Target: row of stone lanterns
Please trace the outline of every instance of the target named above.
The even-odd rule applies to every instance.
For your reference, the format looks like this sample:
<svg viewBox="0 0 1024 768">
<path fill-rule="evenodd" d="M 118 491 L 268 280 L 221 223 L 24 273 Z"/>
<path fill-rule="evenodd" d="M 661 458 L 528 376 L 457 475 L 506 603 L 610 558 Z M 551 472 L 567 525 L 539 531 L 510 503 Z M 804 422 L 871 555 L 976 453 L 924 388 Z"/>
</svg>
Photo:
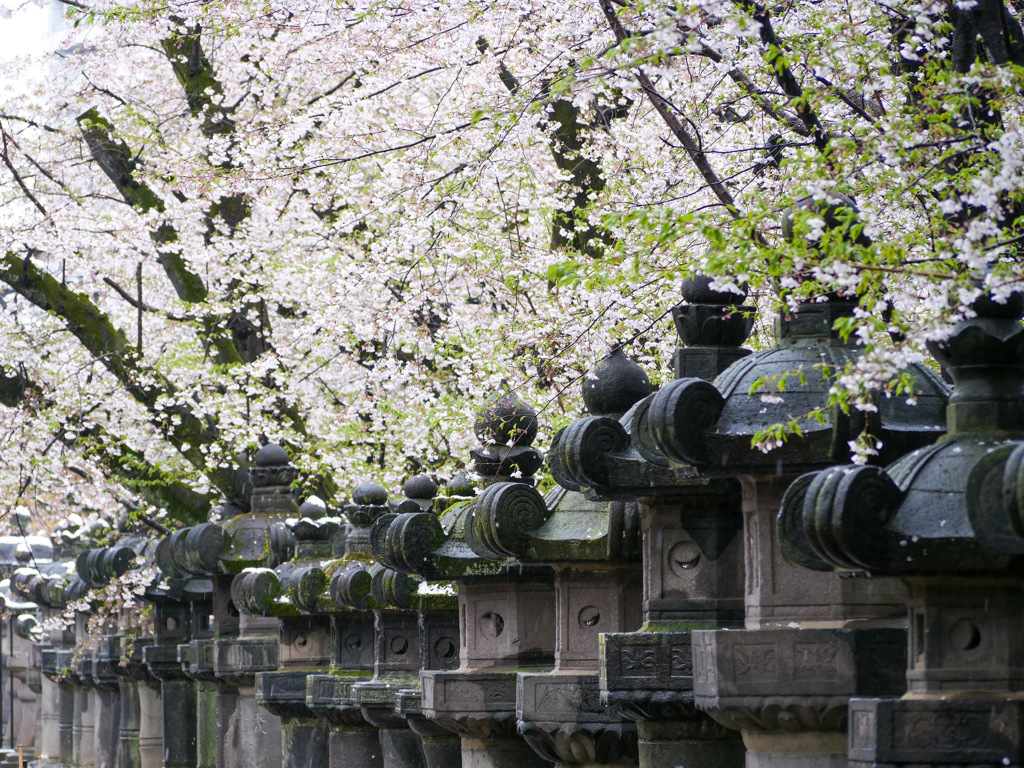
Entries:
<svg viewBox="0 0 1024 768">
<path fill-rule="evenodd" d="M 283 448 L 268 444 L 254 458 L 252 512 L 174 532 L 160 540 L 129 536 L 111 547 L 88 549 L 82 536 L 65 537 L 52 562 L 11 574 L 12 597 L 36 604 L 42 620 L 129 568 L 156 567 L 160 574 L 139 598 L 154 607 L 147 627 L 127 612 L 100 633 L 90 632 L 84 610 L 73 631 L 53 631 L 29 649 L 42 673 L 35 753 L 42 762 L 94 768 L 320 768 L 496 768 L 555 765 L 707 766 L 765 768 L 859 765 L 1020 765 L 1021 610 L 1018 555 L 1024 554 L 1024 355 L 1023 300 L 977 302 L 976 316 L 933 350 L 955 382 L 946 420 L 947 385 L 925 365 L 912 366 L 917 401 L 880 397 L 864 412 L 827 407 L 831 376 L 860 353 L 833 329 L 854 307 L 840 295 L 802 304 L 778 322 L 776 347 L 754 354 L 742 348 L 752 322 L 741 295 L 712 290 L 708 280 L 689 280 L 674 316 L 681 343 L 673 361 L 677 379 L 655 392 L 643 371 L 617 348 L 583 381 L 587 414 L 555 435 L 547 457 L 556 488 L 538 492 L 537 413 L 511 390 L 502 393 L 478 414 L 471 471 L 440 487 L 423 475 L 409 480 L 396 500 L 374 482 L 356 487 L 341 519 L 291 493 L 296 474 Z M 820 413 L 775 451 L 753 448 L 753 436 L 796 413 Z M 848 465 L 851 441 L 865 431 L 882 441 L 881 467 Z M 754 383 L 795 372 L 784 391 L 765 398 L 751 393 Z M 75 652 L 73 644 L 91 634 L 92 645 Z"/>
</svg>

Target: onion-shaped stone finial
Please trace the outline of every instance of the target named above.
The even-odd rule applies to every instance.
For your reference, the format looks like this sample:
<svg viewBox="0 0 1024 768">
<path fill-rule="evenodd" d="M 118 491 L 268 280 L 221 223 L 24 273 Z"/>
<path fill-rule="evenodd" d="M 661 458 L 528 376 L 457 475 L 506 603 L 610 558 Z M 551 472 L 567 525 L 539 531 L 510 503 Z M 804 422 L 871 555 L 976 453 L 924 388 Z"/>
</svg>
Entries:
<svg viewBox="0 0 1024 768">
<path fill-rule="evenodd" d="M 298 513 L 298 518 L 307 518 L 311 520 L 315 520 L 323 517 L 326 513 L 326 508 L 324 504 L 318 500 L 307 499 L 299 506 Z"/>
<path fill-rule="evenodd" d="M 409 499 L 429 500 L 434 498 L 439 488 L 432 478 L 425 474 L 420 474 L 412 477 L 403 485 L 402 493 Z"/>
<path fill-rule="evenodd" d="M 370 525 L 381 515 L 389 511 L 387 491 L 379 484 L 372 482 L 362 482 L 354 488 L 352 494 L 352 504 L 344 506 L 343 512 L 353 526 L 362 528 Z"/>
<path fill-rule="evenodd" d="M 529 446 L 535 439 L 538 431 L 537 416 L 535 409 L 506 384 L 504 393 L 493 400 L 477 413 L 474 429 L 476 437 L 485 445 L 493 443 L 500 445 Z"/>
<path fill-rule="evenodd" d="M 268 467 L 288 464 L 290 460 L 288 454 L 280 445 L 273 443 L 268 443 L 258 450 L 254 458 L 254 464 L 259 467 Z"/>
<path fill-rule="evenodd" d="M 352 496 L 353 504 L 361 505 L 382 506 L 387 502 L 388 495 L 386 489 L 378 483 L 368 481 L 359 484 L 353 489 Z"/>
<path fill-rule="evenodd" d="M 271 443 L 260 448 L 254 458 L 254 465 L 248 470 L 253 487 L 251 506 L 252 513 L 267 515 L 293 516 L 298 509 L 291 490 L 291 486 L 298 476 L 298 469 L 291 464 L 287 452 L 279 445 Z"/>
<path fill-rule="evenodd" d="M 707 275 L 695 275 L 694 277 L 683 280 L 681 287 L 681 294 L 684 301 L 688 304 L 703 304 L 736 305 L 742 304 L 748 293 L 745 285 L 741 293 L 730 290 L 715 290 L 711 286 L 715 279 Z"/>
<path fill-rule="evenodd" d="M 588 411 L 595 416 L 609 416 L 617 418 L 626 412 L 635 403 L 652 393 L 653 388 L 647 375 L 639 365 L 625 354 L 621 345 L 616 344 L 595 368 L 584 377 L 582 389 L 584 403 Z"/>
<path fill-rule="evenodd" d="M 403 493 L 405 497 L 395 505 L 395 511 L 400 513 L 409 512 L 424 512 L 431 511 L 434 506 L 434 500 L 438 491 L 437 484 L 427 474 L 420 474 L 409 478 L 403 486 Z"/>
<path fill-rule="evenodd" d="M 725 290 L 715 290 L 710 287 L 714 279 L 706 275 L 698 275 L 683 282 L 681 292 L 684 303 L 673 308 L 672 312 L 678 336 L 685 347 L 739 347 L 745 341 L 752 329 L 754 308 L 743 306 L 747 291 L 741 293 Z"/>
</svg>

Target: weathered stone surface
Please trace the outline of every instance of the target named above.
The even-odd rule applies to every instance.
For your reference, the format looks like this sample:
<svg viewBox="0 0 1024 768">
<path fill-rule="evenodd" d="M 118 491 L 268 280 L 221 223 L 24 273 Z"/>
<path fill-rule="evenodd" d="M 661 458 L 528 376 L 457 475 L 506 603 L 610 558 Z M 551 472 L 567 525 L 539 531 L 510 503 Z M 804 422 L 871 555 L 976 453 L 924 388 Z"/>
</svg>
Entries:
<svg viewBox="0 0 1024 768">
<path fill-rule="evenodd" d="M 910 617 L 907 678 L 911 694 L 903 699 L 850 699 L 850 765 L 1012 765 L 1020 763 L 1020 714 L 1014 700 L 1024 681 L 1024 647 L 1020 645 L 1022 588 L 1017 560 L 1022 553 L 1016 492 L 1019 442 L 1024 435 L 1024 411 L 1020 406 L 1024 383 L 1024 328 L 1020 323 L 1024 302 L 1018 297 L 1002 306 L 983 298 L 974 306 L 978 316 L 959 325 L 951 337 L 931 347 L 956 384 L 949 403 L 949 438 L 913 452 L 885 468 L 838 467 L 803 478 L 787 493 L 777 526 L 791 558 L 806 567 L 854 569 L 876 575 L 902 575 L 911 589 L 907 601 Z"/>
<path fill-rule="evenodd" d="M 1023 743 L 1024 703 L 1014 699 L 904 701 L 897 699 L 854 699 L 850 705 L 850 731 L 849 754 L 850 766 L 965 765 L 1018 766 L 1024 763 Z"/>
<path fill-rule="evenodd" d="M 789 422 L 789 415 L 813 412 L 824 404 L 832 384 L 824 371 L 838 369 L 861 354 L 853 342 L 843 342 L 833 328 L 837 319 L 852 312 L 852 305 L 841 301 L 802 304 L 793 314 L 784 315 L 779 319 L 777 347 L 739 359 L 710 383 L 694 378 L 676 379 L 653 397 L 647 424 L 656 445 L 675 462 L 696 465 L 707 474 L 776 473 L 781 466 L 789 473 L 844 460 L 848 455 L 848 443 L 865 429 L 883 441 L 883 458 L 894 458 L 933 439 L 944 430 L 945 384 L 926 366 L 914 366 L 912 372 L 921 390 L 915 406 L 907 406 L 902 398 L 880 398 L 875 406 L 880 410 L 869 418 L 845 415 L 837 409 L 825 412 L 823 422 L 805 419 L 799 423 L 803 435 L 792 435 L 780 446 L 766 454 L 751 446 L 751 437 L 772 424 Z M 748 394 L 757 379 L 775 380 L 788 377 L 778 402 L 763 402 L 759 396 Z M 802 380 L 797 380 L 792 371 L 802 371 Z"/>
</svg>

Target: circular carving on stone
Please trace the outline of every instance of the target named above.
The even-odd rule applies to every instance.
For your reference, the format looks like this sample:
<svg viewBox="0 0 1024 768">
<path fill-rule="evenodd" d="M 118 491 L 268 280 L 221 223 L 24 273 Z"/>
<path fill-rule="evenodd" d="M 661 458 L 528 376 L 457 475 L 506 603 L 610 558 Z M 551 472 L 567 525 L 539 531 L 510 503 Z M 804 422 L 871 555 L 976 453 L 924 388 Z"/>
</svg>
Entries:
<svg viewBox="0 0 1024 768">
<path fill-rule="evenodd" d="M 392 639 L 390 645 L 391 651 L 397 655 L 402 655 L 406 653 L 409 646 L 409 642 L 407 638 L 403 636 L 397 636 Z"/>
<path fill-rule="evenodd" d="M 495 639 L 502 634 L 504 627 L 504 621 L 501 615 L 495 612 L 487 612 L 481 615 L 478 624 L 480 633 L 485 637 L 489 639 Z"/>
<path fill-rule="evenodd" d="M 451 659 L 455 657 L 458 651 L 457 644 L 449 637 L 443 637 L 435 642 L 434 650 L 437 657 L 441 659 Z"/>
<path fill-rule="evenodd" d="M 952 625 L 949 631 L 949 638 L 951 643 L 957 650 L 964 651 L 971 651 L 977 649 L 981 642 L 981 635 L 978 626 L 971 621 L 966 619 L 961 619 Z"/>
<path fill-rule="evenodd" d="M 294 640 L 294 645 L 299 648 L 304 648 L 308 643 L 308 637 L 304 634 L 298 634 Z"/>
<path fill-rule="evenodd" d="M 683 575 L 684 572 L 697 566 L 701 557 L 701 552 L 699 547 L 695 542 L 689 541 L 682 541 L 677 543 L 669 550 L 668 559 L 670 569 L 677 575 Z"/>
<path fill-rule="evenodd" d="M 172 616 L 168 616 L 165 621 L 165 629 L 168 631 L 175 631 L 179 628 L 179 623 L 178 619 Z"/>
<path fill-rule="evenodd" d="M 350 651 L 358 651 L 361 647 L 361 637 L 358 635 L 349 635 L 344 641 L 345 648 Z"/>
<path fill-rule="evenodd" d="M 588 629 L 595 627 L 600 622 L 600 610 L 595 606 L 589 605 L 582 608 L 579 612 L 578 617 L 578 621 L 581 628 Z"/>
</svg>

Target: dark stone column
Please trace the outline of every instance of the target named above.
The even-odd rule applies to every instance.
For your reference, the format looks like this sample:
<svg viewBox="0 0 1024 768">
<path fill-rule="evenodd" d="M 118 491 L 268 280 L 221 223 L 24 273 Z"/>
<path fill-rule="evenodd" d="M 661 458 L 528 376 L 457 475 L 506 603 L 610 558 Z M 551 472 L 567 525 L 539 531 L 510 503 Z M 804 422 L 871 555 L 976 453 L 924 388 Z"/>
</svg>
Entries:
<svg viewBox="0 0 1024 768">
<path fill-rule="evenodd" d="M 179 644 L 188 639 L 191 628 L 191 610 L 179 591 L 180 600 L 175 600 L 166 595 L 149 595 L 153 605 L 156 640 L 143 648 L 143 656 L 149 675 L 160 682 L 159 692 L 161 716 L 157 724 L 160 730 L 160 752 L 158 764 L 166 768 L 196 768 L 196 683 L 186 676 L 178 657 Z M 166 547 L 166 539 L 160 546 Z M 166 564 L 161 564 L 162 571 Z"/>
<path fill-rule="evenodd" d="M 75 665 L 72 679 L 74 686 L 74 708 L 72 728 L 72 763 L 78 768 L 92 768 L 95 762 L 94 747 L 95 749 L 94 716 L 93 712 L 95 693 L 91 676 L 91 665 L 87 668 L 79 661 Z M 85 615 L 79 615 L 76 622 L 76 633 L 81 637 L 85 626 Z"/>
<path fill-rule="evenodd" d="M 141 760 L 139 749 L 140 723 L 140 708 L 139 685 L 138 681 L 122 676 L 119 682 L 120 692 L 120 710 L 117 747 L 116 752 L 115 768 L 141 768 Z"/>
<path fill-rule="evenodd" d="M 219 748 L 218 693 L 217 679 L 213 667 L 213 637 L 200 638 L 178 646 L 179 659 L 181 662 L 183 673 L 194 682 L 193 722 L 195 729 L 195 765 L 199 768 L 216 768 Z M 193 608 L 193 627 L 202 626 L 195 623 L 197 609 Z M 198 634 L 211 634 L 209 629 L 199 629 Z M 211 613 L 213 608 L 205 604 Z"/>
<path fill-rule="evenodd" d="M 117 747 L 120 730 L 120 690 L 115 665 L 110 657 L 109 649 L 97 648 L 92 655 L 92 677 L 96 690 L 95 722 L 94 727 L 95 742 L 94 751 L 96 768 L 116 768 Z M 101 647 L 105 641 L 109 643 L 109 637 L 101 637 L 100 642 Z"/>
<path fill-rule="evenodd" d="M 59 693 L 59 717 L 58 724 L 59 760 L 62 766 L 73 766 L 73 736 L 75 693 L 75 687 L 66 680 L 69 672 L 65 672 L 61 675 L 62 681 L 58 683 Z M 62 650 L 57 652 L 57 665 L 60 670 L 70 670 L 73 660 L 73 650 Z"/>
</svg>

